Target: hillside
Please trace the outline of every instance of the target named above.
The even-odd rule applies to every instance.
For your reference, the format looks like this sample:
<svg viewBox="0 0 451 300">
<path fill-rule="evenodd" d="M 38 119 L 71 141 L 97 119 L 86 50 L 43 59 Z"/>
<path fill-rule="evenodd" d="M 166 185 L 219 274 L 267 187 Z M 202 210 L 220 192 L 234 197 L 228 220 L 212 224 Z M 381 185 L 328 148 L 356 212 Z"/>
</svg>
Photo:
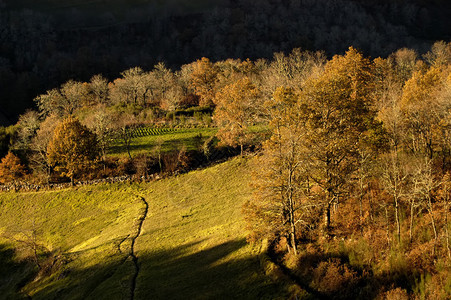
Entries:
<svg viewBox="0 0 451 300">
<path fill-rule="evenodd" d="M 281 287 L 274 284 L 264 274 L 257 258 L 258 250 L 246 243 L 241 208 L 243 202 L 250 197 L 249 174 L 246 160 L 236 159 L 210 168 L 155 182 L 142 184 L 121 184 L 90 186 L 66 190 L 29 193 L 2 193 L 0 204 L 0 244 L 1 276 L 0 293 L 11 299 L 29 296 L 35 299 L 148 299 L 197 299 L 216 298 L 243 299 L 263 298 L 274 299 L 287 293 Z M 41 269 L 38 273 L 32 258 L 36 247 Z"/>
</svg>

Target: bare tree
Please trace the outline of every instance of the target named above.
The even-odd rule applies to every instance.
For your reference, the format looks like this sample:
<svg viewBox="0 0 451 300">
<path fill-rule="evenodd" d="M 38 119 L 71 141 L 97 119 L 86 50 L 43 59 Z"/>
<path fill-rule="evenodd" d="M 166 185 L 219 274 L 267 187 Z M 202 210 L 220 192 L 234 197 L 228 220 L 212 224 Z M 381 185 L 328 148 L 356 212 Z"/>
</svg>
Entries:
<svg viewBox="0 0 451 300">
<path fill-rule="evenodd" d="M 30 166 L 36 176 L 42 174 L 47 182 L 50 178 L 51 173 L 52 169 L 47 159 L 47 147 L 53 135 L 54 130 L 59 122 L 59 118 L 55 115 L 50 115 L 41 123 L 36 135 L 32 140 L 30 147 L 31 151 L 29 156 Z"/>
</svg>

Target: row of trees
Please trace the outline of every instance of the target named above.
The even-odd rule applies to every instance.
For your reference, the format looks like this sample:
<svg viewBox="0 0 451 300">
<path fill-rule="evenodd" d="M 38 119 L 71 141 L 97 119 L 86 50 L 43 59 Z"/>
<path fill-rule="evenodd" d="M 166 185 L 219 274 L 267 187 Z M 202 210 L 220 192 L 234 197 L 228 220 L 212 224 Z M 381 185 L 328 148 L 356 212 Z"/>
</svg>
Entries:
<svg viewBox="0 0 451 300">
<path fill-rule="evenodd" d="M 326 60 L 322 53 L 301 52 L 298 48 L 288 55 L 281 53 L 276 54 L 273 61 L 260 60 L 255 62 L 230 59 L 214 63 L 205 58 L 183 66 L 174 72 L 161 63 L 156 65 L 151 71 L 145 71 L 138 67 L 132 68 L 121 73 L 121 77 L 110 82 L 100 75 L 93 76 L 89 82 L 80 82 L 71 80 L 34 98 L 39 111 L 29 111 L 21 116 L 17 124 L 2 130 L 1 140 L 2 144 L 1 152 L 4 156 L 9 149 L 14 151 L 37 177 L 48 178 L 54 170 L 49 162 L 48 146 L 54 134 L 56 126 L 68 117 L 74 117 L 96 135 L 101 159 L 105 162 L 111 141 L 121 141 L 128 152 L 131 160 L 130 149 L 134 129 L 138 126 L 211 126 L 211 112 L 215 109 L 214 118 L 220 129 L 219 135 L 224 144 L 243 147 L 252 140 L 248 133 L 250 125 L 266 122 L 260 107 L 263 99 L 270 99 L 274 87 L 283 84 L 296 85 L 303 81 L 311 70 L 320 69 Z"/>
<path fill-rule="evenodd" d="M 49 174 L 47 148 L 57 124 L 72 115 L 97 135 L 102 158 L 105 159 L 114 132 L 117 139 L 123 140 L 124 145 L 129 149 L 131 127 L 143 124 L 157 126 L 172 126 L 176 123 L 204 123 L 210 116 L 192 118 L 193 112 L 214 111 L 213 118 L 220 130 L 218 135 L 224 144 L 242 147 L 252 142 L 253 136 L 250 132 L 250 126 L 257 124 L 267 124 L 280 113 L 274 107 L 274 101 L 283 101 L 274 97 L 276 89 L 282 86 L 296 94 L 302 91 L 304 95 L 309 91 L 329 93 L 326 87 L 332 84 L 325 79 L 313 87 L 311 79 L 323 76 L 327 60 L 321 52 L 314 53 L 295 49 L 290 54 L 276 53 L 272 60 L 243 61 L 238 59 L 214 62 L 204 58 L 183 66 L 177 71 L 170 70 L 162 63 L 157 64 L 150 72 L 137 67 L 121 72 L 121 77 L 110 82 L 100 75 L 93 76 L 89 82 L 70 81 L 39 96 L 34 99 L 40 111 L 30 111 L 21 116 L 16 126 L 3 130 L 1 137 L 3 156 L 10 147 L 36 173 Z M 420 71 L 430 68 L 424 80 L 441 76 L 441 68 L 449 63 L 449 43 L 437 42 L 421 61 L 415 51 L 402 48 L 385 59 L 377 59 L 371 62 L 371 71 L 362 71 L 365 76 L 357 74 L 352 76 L 362 76 L 353 87 L 356 91 L 354 97 L 371 103 L 371 111 L 380 115 L 386 126 L 400 127 L 389 122 L 398 122 L 391 112 L 396 98 L 402 94 L 402 86 L 413 76 L 420 76 Z M 403 100 L 406 108 L 413 109 L 414 100 Z M 412 89 L 412 97 L 427 97 L 427 93 L 422 95 Z M 331 93 L 329 100 L 344 95 Z M 438 103 L 435 111 L 443 111 Z M 448 150 L 442 149 L 443 158 Z M 198 109 L 189 109 L 197 106 L 205 107 Z M 359 89 L 371 89 L 370 93 Z M 426 112 L 422 117 L 428 119 Z M 431 148 L 429 156 L 434 155 Z M 383 119 L 385 113 L 389 119 Z M 423 120 L 411 120 L 417 123 Z M 352 65 L 344 67 L 350 69 Z"/>
</svg>

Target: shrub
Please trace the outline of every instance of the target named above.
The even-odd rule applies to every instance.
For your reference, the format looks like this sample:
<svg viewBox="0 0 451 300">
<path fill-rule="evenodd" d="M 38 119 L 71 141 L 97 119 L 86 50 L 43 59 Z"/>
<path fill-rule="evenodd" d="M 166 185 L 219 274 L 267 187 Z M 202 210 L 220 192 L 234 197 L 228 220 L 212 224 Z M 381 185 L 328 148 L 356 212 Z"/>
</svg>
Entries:
<svg viewBox="0 0 451 300">
<path fill-rule="evenodd" d="M 184 146 L 179 150 L 175 150 L 167 153 L 162 154 L 163 171 L 167 173 L 172 174 L 186 170 L 189 165 L 189 159 L 188 155 Z"/>
<path fill-rule="evenodd" d="M 408 300 L 409 298 L 407 291 L 399 287 L 395 289 L 392 289 L 384 293 L 383 299 L 386 300 Z"/>
<path fill-rule="evenodd" d="M 338 258 L 332 258 L 327 261 L 320 262 L 317 267 L 313 269 L 313 285 L 321 292 L 332 298 L 339 299 L 350 299 L 355 298 L 356 295 L 354 289 L 360 279 L 357 273 L 345 264 L 343 264 Z"/>
</svg>

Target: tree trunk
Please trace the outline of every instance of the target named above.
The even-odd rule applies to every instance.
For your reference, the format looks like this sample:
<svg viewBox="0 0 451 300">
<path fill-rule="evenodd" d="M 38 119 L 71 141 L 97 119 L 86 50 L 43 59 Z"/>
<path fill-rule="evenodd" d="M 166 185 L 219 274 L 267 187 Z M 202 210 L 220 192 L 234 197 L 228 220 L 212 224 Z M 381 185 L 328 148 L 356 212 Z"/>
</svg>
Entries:
<svg viewBox="0 0 451 300">
<path fill-rule="evenodd" d="M 292 248 L 295 255 L 297 255 L 297 251 L 295 235 L 295 230 L 294 226 L 292 226 L 290 234 L 290 240 L 291 248 Z"/>
<path fill-rule="evenodd" d="M 326 205 L 324 215 L 324 222 L 323 227 L 324 225 L 323 232 L 324 236 L 327 237 L 329 236 L 330 227 L 331 219 L 331 201 L 330 192 L 328 192 L 328 196 L 326 198 Z"/>
<path fill-rule="evenodd" d="M 324 227 L 327 232 L 330 228 L 331 209 L 331 204 L 329 203 L 327 203 L 326 206 L 326 208 L 324 216 Z"/>
<path fill-rule="evenodd" d="M 395 219 L 396 221 L 396 231 L 398 243 L 402 242 L 401 241 L 401 231 L 400 224 L 399 207 L 399 200 L 396 194 L 394 197 Z"/>
<path fill-rule="evenodd" d="M 415 202 L 414 203 L 414 199 L 411 199 L 410 208 L 410 220 L 409 237 L 410 243 L 412 243 L 413 236 L 412 232 L 413 224 L 414 206 Z"/>
<path fill-rule="evenodd" d="M 295 207 L 294 198 L 293 200 L 294 195 L 293 180 L 293 175 L 294 171 L 290 170 L 288 185 L 289 190 L 288 197 L 289 220 L 290 228 L 290 239 L 289 243 L 290 243 L 292 248 L 295 255 L 297 255 L 296 240 L 296 234 L 295 219 L 294 215 Z"/>
<path fill-rule="evenodd" d="M 359 197 L 359 223 L 361 236 L 363 236 L 363 190 L 361 186 L 361 189 Z"/>
<path fill-rule="evenodd" d="M 127 151 L 130 161 L 132 159 L 130 150 L 130 146 L 128 144 L 127 147 Z"/>
<path fill-rule="evenodd" d="M 290 230 L 290 243 L 295 255 L 297 255 L 296 238 L 296 231 L 294 217 L 294 205 L 293 200 L 290 196 L 290 210 L 289 214 Z"/>
<path fill-rule="evenodd" d="M 433 213 L 432 201 L 430 196 L 428 196 L 428 211 L 430 215 L 431 219 L 431 224 L 433 229 L 434 235 L 434 242 L 433 255 L 435 255 L 435 250 L 437 242 L 438 236 L 434 218 Z"/>
<path fill-rule="evenodd" d="M 390 246 L 390 228 L 389 215 L 388 211 L 387 206 L 384 206 L 385 211 L 386 223 L 386 235 L 388 246 Z"/>
<path fill-rule="evenodd" d="M 450 241 L 449 240 L 448 223 L 448 209 L 449 211 L 448 199 L 446 199 L 447 202 L 445 206 L 445 222 L 444 226 L 445 228 L 446 242 L 448 258 L 451 259 Z"/>
</svg>

